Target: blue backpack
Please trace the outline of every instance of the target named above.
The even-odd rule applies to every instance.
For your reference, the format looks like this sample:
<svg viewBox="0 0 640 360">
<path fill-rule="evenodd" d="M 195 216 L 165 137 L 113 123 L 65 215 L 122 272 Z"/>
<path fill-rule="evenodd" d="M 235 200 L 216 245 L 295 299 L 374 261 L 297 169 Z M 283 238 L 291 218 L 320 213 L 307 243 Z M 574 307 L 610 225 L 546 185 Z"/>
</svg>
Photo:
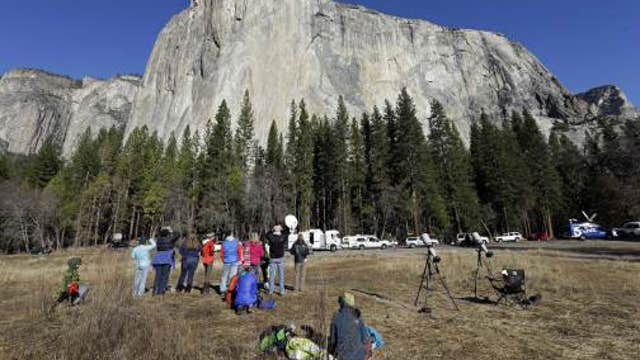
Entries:
<svg viewBox="0 0 640 360">
<path fill-rule="evenodd" d="M 260 298 L 258 300 L 258 308 L 262 310 L 272 310 L 276 308 L 276 304 L 274 299 L 262 300 L 264 299 Z"/>
<path fill-rule="evenodd" d="M 368 326 L 366 328 L 366 332 L 368 337 L 373 345 L 373 348 L 376 350 L 381 348 L 385 346 L 385 343 L 380 333 L 373 328 Z"/>
</svg>

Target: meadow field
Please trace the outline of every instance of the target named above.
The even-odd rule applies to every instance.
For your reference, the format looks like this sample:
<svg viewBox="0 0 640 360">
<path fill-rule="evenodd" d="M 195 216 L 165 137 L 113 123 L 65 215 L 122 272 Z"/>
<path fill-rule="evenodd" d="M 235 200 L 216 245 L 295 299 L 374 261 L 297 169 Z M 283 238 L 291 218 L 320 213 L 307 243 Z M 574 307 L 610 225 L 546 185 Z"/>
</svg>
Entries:
<svg viewBox="0 0 640 360">
<path fill-rule="evenodd" d="M 638 359 L 640 355 L 640 261 L 619 257 L 598 258 L 607 243 L 590 246 L 595 251 L 589 256 L 580 255 L 590 251 L 559 251 L 552 249 L 522 249 L 518 251 L 497 251 L 491 262 L 495 272 L 504 267 L 526 269 L 528 294 L 542 293 L 542 303 L 528 310 L 471 301 L 476 255 L 475 250 L 442 247 L 442 273 L 461 310 L 456 312 L 439 283 L 427 299 L 431 314 L 421 314 L 413 304 L 424 265 L 424 250 L 349 251 L 314 256 L 308 261 L 307 288 L 303 293 L 288 292 L 284 298 L 276 297 L 277 310 L 238 316 L 215 296 L 204 297 L 197 291 L 187 294 L 170 293 L 163 297 L 135 300 L 130 296 L 133 267 L 128 251 L 119 252 L 109 249 L 87 249 L 58 253 L 43 257 L 25 255 L 0 257 L 0 357 L 11 359 L 260 359 L 255 350 L 259 333 L 268 326 L 295 321 L 298 325 L 307 324 L 326 332 L 333 313 L 338 307 L 337 298 L 344 291 L 353 291 L 365 322 L 381 332 L 388 346 L 374 354 L 377 359 Z M 66 268 L 66 260 L 73 256 L 82 256 L 81 281 L 91 286 L 88 302 L 78 307 L 59 306 L 52 310 L 53 296 Z M 497 299 L 487 281 L 483 279 L 479 293 Z M 287 284 L 293 281 L 293 260 L 288 259 Z M 203 284 L 203 272 L 201 267 L 196 274 L 196 285 Z M 173 271 L 170 284 L 175 287 L 178 271 Z M 640 251 L 640 244 L 629 244 L 630 251 Z M 219 279 L 221 266 L 217 262 L 214 276 Z M 151 272 L 148 284 L 154 279 Z"/>
</svg>

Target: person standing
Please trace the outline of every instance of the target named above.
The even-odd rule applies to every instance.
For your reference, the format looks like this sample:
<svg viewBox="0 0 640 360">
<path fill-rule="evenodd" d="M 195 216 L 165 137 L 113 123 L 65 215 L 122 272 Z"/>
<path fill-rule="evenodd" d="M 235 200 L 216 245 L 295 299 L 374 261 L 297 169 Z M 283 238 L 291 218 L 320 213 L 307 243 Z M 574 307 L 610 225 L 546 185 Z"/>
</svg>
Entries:
<svg viewBox="0 0 640 360">
<path fill-rule="evenodd" d="M 232 234 L 227 236 L 222 245 L 220 257 L 223 262 L 222 276 L 220 284 L 220 292 L 223 299 L 226 297 L 227 287 L 231 278 L 237 274 L 238 266 L 239 262 L 243 259 L 243 250 L 242 246 L 236 238 L 235 239 Z"/>
<path fill-rule="evenodd" d="M 359 311 L 355 307 L 355 299 L 353 295 L 349 293 L 345 293 L 338 300 L 340 307 L 339 311 L 334 315 L 331 323 L 328 347 L 328 352 L 338 360 L 364 360 L 369 358 L 368 347 L 369 339 L 366 331 L 366 327 L 358 315 Z"/>
<path fill-rule="evenodd" d="M 288 246 L 288 238 L 289 234 L 288 230 L 283 230 L 282 226 L 278 224 L 267 234 L 270 258 L 269 279 L 269 291 L 270 295 L 273 295 L 275 288 L 275 275 L 277 270 L 279 281 L 279 294 L 284 297 L 285 291 L 285 265 L 284 260 L 285 250 Z"/>
<path fill-rule="evenodd" d="M 184 243 L 180 248 L 180 254 L 182 258 L 181 263 L 181 270 L 176 288 L 177 292 L 185 291 L 186 293 L 190 293 L 192 288 L 194 276 L 198 266 L 201 247 L 195 234 L 189 235 Z M 185 283 L 185 278 L 186 280 L 186 286 Z"/>
<path fill-rule="evenodd" d="M 260 270 L 261 262 L 265 252 L 263 245 L 258 234 L 256 233 L 251 233 L 250 238 L 249 246 L 249 250 L 251 270 L 258 280 L 260 274 Z"/>
<path fill-rule="evenodd" d="M 178 240 L 180 235 L 172 232 L 171 228 L 166 227 L 160 230 L 160 235 L 157 241 L 157 252 L 153 259 L 152 264 L 155 270 L 155 274 L 153 295 L 163 295 L 167 292 L 169 278 L 171 269 L 175 267 L 175 258 L 174 249 L 176 241 Z"/>
<path fill-rule="evenodd" d="M 302 234 L 299 234 L 297 240 L 291 248 L 290 253 L 294 256 L 295 274 L 295 290 L 299 291 L 303 291 L 305 279 L 305 263 L 307 258 L 310 253 L 310 250 Z"/>
<path fill-rule="evenodd" d="M 131 251 L 131 256 L 135 263 L 135 272 L 133 286 L 133 297 L 140 297 L 144 296 L 148 274 L 151 267 L 151 251 L 156 248 L 156 243 L 154 239 L 150 239 L 147 245 L 143 236 L 137 239 L 138 245 Z"/>
<path fill-rule="evenodd" d="M 213 269 L 213 265 L 215 257 L 215 236 L 211 233 L 203 242 L 203 246 L 201 252 L 202 261 L 204 268 L 204 277 L 203 294 L 209 294 L 211 286 L 211 276 Z"/>
</svg>

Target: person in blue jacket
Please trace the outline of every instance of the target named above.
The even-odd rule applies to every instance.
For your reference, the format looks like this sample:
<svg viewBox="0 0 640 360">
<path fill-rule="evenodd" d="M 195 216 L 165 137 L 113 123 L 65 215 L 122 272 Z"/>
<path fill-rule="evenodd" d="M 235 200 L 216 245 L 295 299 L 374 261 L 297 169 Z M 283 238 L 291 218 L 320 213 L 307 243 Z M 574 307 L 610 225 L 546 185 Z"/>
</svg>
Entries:
<svg viewBox="0 0 640 360">
<path fill-rule="evenodd" d="M 252 309 L 258 304 L 258 280 L 249 263 L 246 263 L 238 278 L 238 281 L 235 290 L 234 308 L 237 314 L 240 314 L 243 310 L 250 314 Z"/>
<path fill-rule="evenodd" d="M 359 312 L 355 305 L 355 299 L 353 295 L 349 293 L 345 293 L 339 299 L 340 310 L 334 316 L 331 323 L 328 347 L 328 353 L 338 360 L 364 360 L 370 358 L 370 353 L 371 345 L 367 334 L 365 325 L 359 316 Z"/>
<path fill-rule="evenodd" d="M 185 291 L 187 293 L 191 293 L 195 273 L 199 263 L 201 247 L 200 243 L 197 239 L 196 235 L 190 234 L 179 249 L 182 260 L 181 261 L 181 270 L 176 288 L 177 292 Z"/>
<path fill-rule="evenodd" d="M 223 300 L 225 299 L 228 285 L 231 280 L 237 273 L 239 263 L 243 260 L 243 248 L 237 239 L 231 233 L 222 244 L 220 254 L 221 259 L 223 263 L 222 275 L 220 283 L 220 292 Z"/>
<path fill-rule="evenodd" d="M 155 274 L 153 295 L 163 295 L 167 292 L 169 278 L 171 269 L 175 267 L 175 258 L 174 249 L 176 241 L 180 238 L 180 233 L 173 233 L 171 228 L 164 228 L 160 230 L 160 235 L 157 241 L 157 252 L 153 259 L 152 264 L 155 270 Z"/>
</svg>

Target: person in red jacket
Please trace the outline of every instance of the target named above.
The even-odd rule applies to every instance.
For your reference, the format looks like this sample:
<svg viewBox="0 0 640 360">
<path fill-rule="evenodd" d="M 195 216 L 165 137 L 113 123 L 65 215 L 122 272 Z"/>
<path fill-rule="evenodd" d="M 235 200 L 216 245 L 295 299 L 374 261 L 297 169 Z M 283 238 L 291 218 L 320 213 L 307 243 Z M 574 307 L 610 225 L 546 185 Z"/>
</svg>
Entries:
<svg viewBox="0 0 640 360">
<path fill-rule="evenodd" d="M 264 255 L 264 247 L 261 241 L 258 233 L 251 233 L 250 238 L 249 246 L 249 250 L 251 270 L 259 280 L 261 260 Z"/>
<path fill-rule="evenodd" d="M 216 239 L 213 234 L 209 234 L 209 236 L 203 242 L 203 246 L 201 251 L 201 255 L 202 261 L 205 271 L 204 283 L 202 292 L 205 294 L 210 294 L 211 285 L 210 281 L 213 270 L 213 266 L 215 255 L 215 247 Z"/>
</svg>

